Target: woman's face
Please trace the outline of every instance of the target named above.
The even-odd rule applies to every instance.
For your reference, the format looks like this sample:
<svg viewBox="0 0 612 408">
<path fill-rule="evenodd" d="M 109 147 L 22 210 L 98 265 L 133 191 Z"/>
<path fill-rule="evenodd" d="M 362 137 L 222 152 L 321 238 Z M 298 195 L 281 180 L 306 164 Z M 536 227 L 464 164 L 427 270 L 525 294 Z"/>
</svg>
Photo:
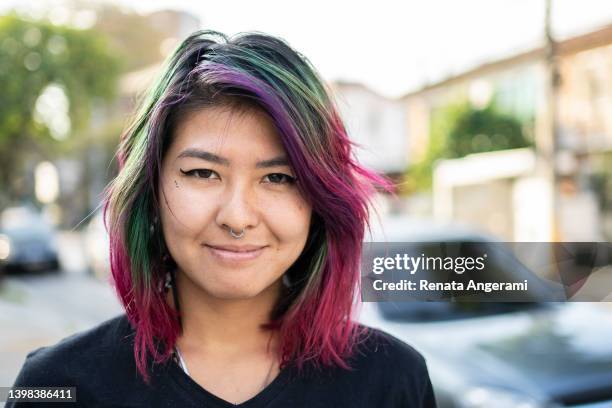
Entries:
<svg viewBox="0 0 612 408">
<path fill-rule="evenodd" d="M 187 115 L 176 127 L 172 144 L 163 159 L 160 183 L 160 213 L 163 232 L 167 246 L 186 282 L 210 296 L 221 299 L 247 299 L 278 287 L 283 274 L 301 254 L 308 236 L 311 217 L 311 207 L 301 195 L 293 181 L 294 174 L 273 123 L 266 114 L 255 109 L 240 110 L 224 107 L 210 107 Z M 238 235 L 244 228 L 244 234 L 239 240 L 230 236 L 229 227 Z"/>
</svg>

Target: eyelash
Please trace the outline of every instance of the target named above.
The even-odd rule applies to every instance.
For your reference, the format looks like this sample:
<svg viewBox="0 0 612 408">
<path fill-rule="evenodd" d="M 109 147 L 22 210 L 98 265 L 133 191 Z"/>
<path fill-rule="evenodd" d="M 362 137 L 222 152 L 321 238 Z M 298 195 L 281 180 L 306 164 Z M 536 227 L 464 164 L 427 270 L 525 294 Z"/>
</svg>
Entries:
<svg viewBox="0 0 612 408">
<path fill-rule="evenodd" d="M 204 172 L 210 176 L 210 174 L 215 173 L 213 170 L 207 169 L 195 169 L 187 171 L 180 169 L 181 173 L 189 177 L 193 177 L 205 179 L 206 180 L 210 178 L 206 177 L 201 177 L 195 175 Z M 284 176 L 286 181 L 279 183 L 271 183 L 274 184 L 294 184 L 297 180 L 297 178 L 288 175 L 283 173 L 270 173 L 265 177 L 272 175 L 277 175 Z"/>
</svg>

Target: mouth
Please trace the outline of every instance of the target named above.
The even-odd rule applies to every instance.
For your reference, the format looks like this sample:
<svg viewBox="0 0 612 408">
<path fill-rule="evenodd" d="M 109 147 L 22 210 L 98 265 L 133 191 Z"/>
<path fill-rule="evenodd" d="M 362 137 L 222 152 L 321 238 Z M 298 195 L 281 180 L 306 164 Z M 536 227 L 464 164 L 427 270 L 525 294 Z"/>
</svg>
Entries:
<svg viewBox="0 0 612 408">
<path fill-rule="evenodd" d="M 215 246 L 206 244 L 208 245 L 204 245 L 211 253 L 215 257 L 220 260 L 226 262 L 238 262 L 252 260 L 260 256 L 266 247 L 264 246 Z"/>
</svg>

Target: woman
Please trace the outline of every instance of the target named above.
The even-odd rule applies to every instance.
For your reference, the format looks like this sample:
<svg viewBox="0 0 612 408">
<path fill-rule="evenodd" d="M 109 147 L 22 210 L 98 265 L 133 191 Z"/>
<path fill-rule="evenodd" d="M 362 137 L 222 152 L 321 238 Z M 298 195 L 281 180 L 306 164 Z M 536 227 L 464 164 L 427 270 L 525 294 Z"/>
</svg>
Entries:
<svg viewBox="0 0 612 408">
<path fill-rule="evenodd" d="M 84 406 L 333 407 L 434 407 L 435 402 L 424 358 L 412 347 L 383 332 L 360 325 L 353 320 L 362 240 L 368 217 L 368 203 L 377 186 L 392 191 L 390 183 L 356 163 L 346 131 L 326 88 L 308 61 L 280 39 L 257 33 L 243 34 L 230 39 L 217 32 L 203 31 L 192 34 L 174 52 L 130 127 L 124 132 L 118 153 L 120 172 L 107 189 L 105 211 L 111 242 L 112 281 L 127 313 L 56 344 L 30 353 L 15 385 L 25 386 L 76 386 L 77 401 Z"/>
</svg>

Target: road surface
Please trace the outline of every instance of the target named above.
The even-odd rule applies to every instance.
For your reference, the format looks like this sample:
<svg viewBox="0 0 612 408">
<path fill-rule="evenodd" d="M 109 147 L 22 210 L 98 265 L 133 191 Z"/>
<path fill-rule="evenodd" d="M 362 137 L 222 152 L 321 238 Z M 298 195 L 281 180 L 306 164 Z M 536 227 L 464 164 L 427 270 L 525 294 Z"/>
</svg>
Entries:
<svg viewBox="0 0 612 408">
<path fill-rule="evenodd" d="M 80 238 L 77 233 L 67 233 L 62 236 L 60 243 L 60 258 L 62 270 L 58 272 L 32 273 L 6 276 L 0 283 L 0 386 L 11 386 L 28 352 L 42 346 L 54 344 L 68 335 L 90 328 L 107 319 L 122 313 L 122 309 L 117 298 L 109 284 L 93 277 L 87 273 Z"/>
</svg>

